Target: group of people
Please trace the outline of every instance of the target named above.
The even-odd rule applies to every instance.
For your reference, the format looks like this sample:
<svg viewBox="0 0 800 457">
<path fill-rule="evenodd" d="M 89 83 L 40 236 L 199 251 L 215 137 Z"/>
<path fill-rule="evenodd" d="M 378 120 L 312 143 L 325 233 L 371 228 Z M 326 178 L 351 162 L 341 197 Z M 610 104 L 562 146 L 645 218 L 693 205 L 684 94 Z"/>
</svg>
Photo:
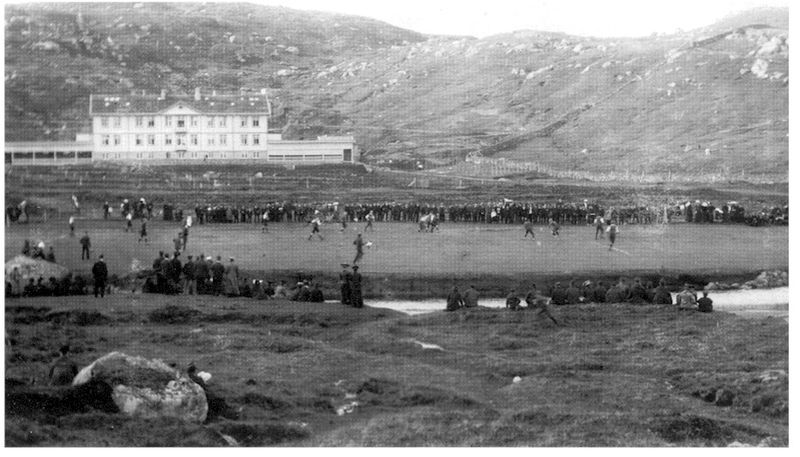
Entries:
<svg viewBox="0 0 800 457">
<path fill-rule="evenodd" d="M 455 222 L 517 224 L 529 221 L 535 224 L 547 224 L 551 219 L 562 225 L 589 224 L 598 216 L 616 220 L 619 225 L 666 223 L 680 221 L 699 223 L 751 223 L 755 220 L 765 223 L 788 223 L 788 205 L 766 207 L 747 213 L 744 207 L 737 202 L 727 202 L 717 205 L 700 200 L 658 205 L 641 205 L 606 207 L 586 199 L 581 202 L 564 202 L 560 199 L 555 202 L 526 202 L 512 201 L 454 204 L 382 202 L 358 204 L 274 202 L 251 206 L 241 205 L 194 205 L 193 214 L 198 224 L 215 223 L 242 223 L 261 224 L 265 222 L 307 222 L 318 214 L 322 222 L 362 222 L 372 218 L 372 222 L 419 222 L 421 218 L 431 215 L 439 222 Z M 124 201 L 123 217 L 130 213 L 133 218 L 145 217 L 152 218 L 152 203 L 144 203 L 142 198 L 139 203 L 131 204 Z M 185 212 L 171 204 L 163 204 L 163 220 L 183 220 Z"/>
<path fill-rule="evenodd" d="M 39 259 L 54 263 L 57 262 L 56 261 L 53 245 L 46 249 L 45 241 L 40 241 L 34 245 L 31 244 L 30 240 L 25 239 L 23 244 L 22 255 L 35 259 Z"/>
</svg>

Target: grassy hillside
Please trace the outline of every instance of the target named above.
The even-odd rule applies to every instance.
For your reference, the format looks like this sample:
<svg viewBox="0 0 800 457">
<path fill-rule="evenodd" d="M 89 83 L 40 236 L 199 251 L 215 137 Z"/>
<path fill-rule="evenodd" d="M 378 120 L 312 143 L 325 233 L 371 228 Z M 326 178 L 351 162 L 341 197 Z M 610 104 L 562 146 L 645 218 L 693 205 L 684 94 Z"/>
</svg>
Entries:
<svg viewBox="0 0 800 457">
<path fill-rule="evenodd" d="M 269 88 L 276 109 L 272 124 L 291 138 L 308 138 L 323 133 L 353 133 L 364 152 L 363 160 L 388 165 L 425 158 L 428 167 L 458 163 L 470 152 L 535 163 L 554 174 L 572 172 L 593 180 L 647 175 L 656 179 L 788 181 L 788 9 L 760 9 L 726 18 L 703 29 L 674 35 L 632 39 L 603 39 L 524 31 L 482 38 L 425 36 L 369 19 L 240 4 L 97 4 L 19 5 L 6 7 L 6 140 L 68 137 L 85 122 L 88 92 L 168 89 L 190 93 L 196 86 L 222 89 Z"/>
</svg>

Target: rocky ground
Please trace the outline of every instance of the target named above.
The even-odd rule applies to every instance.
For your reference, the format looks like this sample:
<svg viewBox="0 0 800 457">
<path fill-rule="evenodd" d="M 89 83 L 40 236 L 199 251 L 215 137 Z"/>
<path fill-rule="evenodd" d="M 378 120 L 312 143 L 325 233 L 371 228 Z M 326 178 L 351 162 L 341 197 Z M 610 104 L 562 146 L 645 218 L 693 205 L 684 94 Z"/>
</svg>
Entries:
<svg viewBox="0 0 800 457">
<path fill-rule="evenodd" d="M 782 318 L 744 319 L 732 314 L 681 312 L 665 306 L 593 305 L 559 307 L 552 310 L 561 327 L 533 313 L 483 309 L 411 317 L 383 309 L 354 309 L 336 304 L 305 304 L 227 299 L 130 295 L 98 299 L 79 297 L 14 300 L 6 302 L 6 446 L 192 446 L 196 445 L 289 446 L 731 446 L 747 445 L 786 446 L 788 442 L 788 324 Z M 191 362 L 213 376 L 206 386 L 223 405 L 212 410 L 202 425 L 171 419 L 138 420 L 110 410 L 62 401 L 70 389 L 46 387 L 47 368 L 56 348 L 67 342 L 73 346 L 73 359 L 82 367 L 112 351 L 161 360 L 183 371 Z"/>
</svg>

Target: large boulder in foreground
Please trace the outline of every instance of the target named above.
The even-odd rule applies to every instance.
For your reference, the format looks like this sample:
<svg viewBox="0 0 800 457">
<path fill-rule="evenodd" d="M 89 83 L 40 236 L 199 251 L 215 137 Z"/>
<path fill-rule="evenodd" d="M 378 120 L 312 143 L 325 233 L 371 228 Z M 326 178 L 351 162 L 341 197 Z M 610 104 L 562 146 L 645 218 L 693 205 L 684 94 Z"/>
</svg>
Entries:
<svg viewBox="0 0 800 457">
<path fill-rule="evenodd" d="M 200 423 L 204 422 L 208 413 L 208 402 L 205 392 L 199 385 L 177 370 L 167 365 L 160 360 L 127 355 L 119 352 L 112 352 L 96 360 L 81 370 L 73 380 L 73 386 L 78 386 L 93 380 L 105 382 L 112 387 L 112 399 L 122 413 L 141 418 L 160 418 L 165 417 L 181 419 L 187 422 Z"/>
<path fill-rule="evenodd" d="M 16 266 L 21 274 L 23 282 L 23 286 L 31 279 L 37 280 L 41 276 L 46 282 L 50 277 L 54 277 L 58 280 L 70 274 L 67 268 L 57 264 L 40 259 L 36 259 L 22 255 L 13 258 L 5 263 L 5 275 L 6 281 L 10 281 L 12 271 Z"/>
</svg>

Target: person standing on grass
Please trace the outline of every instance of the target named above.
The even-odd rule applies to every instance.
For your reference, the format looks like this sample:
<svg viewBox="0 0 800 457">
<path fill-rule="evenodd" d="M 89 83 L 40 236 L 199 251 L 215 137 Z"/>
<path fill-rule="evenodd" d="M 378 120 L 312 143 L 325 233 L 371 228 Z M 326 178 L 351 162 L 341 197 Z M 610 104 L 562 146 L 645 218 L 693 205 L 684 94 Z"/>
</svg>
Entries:
<svg viewBox="0 0 800 457">
<path fill-rule="evenodd" d="M 548 224 L 551 230 L 553 238 L 554 237 L 555 238 L 559 237 L 559 233 L 560 227 L 559 223 L 557 222 L 552 218 L 549 219 L 549 224 Z"/>
<path fill-rule="evenodd" d="M 314 235 L 315 234 L 318 236 L 321 241 L 324 240 L 324 239 L 320 233 L 320 231 L 321 221 L 318 215 L 315 215 L 313 219 L 308 223 L 312 225 L 312 230 L 310 236 L 309 234 L 308 240 L 310 241 Z"/>
<path fill-rule="evenodd" d="M 133 218 L 132 212 L 128 212 L 126 216 L 125 215 L 126 221 L 126 225 L 125 232 L 130 232 L 132 229 L 132 216 Z"/>
<path fill-rule="evenodd" d="M 266 209 L 261 216 L 262 229 L 262 233 L 268 232 L 269 213 Z"/>
<path fill-rule="evenodd" d="M 104 261 L 104 257 L 101 253 L 97 262 L 93 266 L 92 271 L 94 282 L 94 294 L 95 298 L 100 297 L 104 297 L 106 285 L 108 274 L 108 270 L 106 265 Z"/>
<path fill-rule="evenodd" d="M 229 265 L 225 269 L 226 290 L 226 294 L 230 296 L 240 296 L 239 283 L 239 277 L 240 275 L 238 267 L 235 263 L 234 258 L 231 256 Z"/>
<path fill-rule="evenodd" d="M 183 227 L 181 235 L 182 245 L 182 250 L 185 251 L 186 249 L 188 240 L 190 223 L 189 223 Z M 188 221 L 190 222 L 191 220 L 191 216 L 188 216 Z"/>
<path fill-rule="evenodd" d="M 612 220 L 610 224 L 607 229 L 606 229 L 609 235 L 609 242 L 610 240 L 609 250 L 612 250 L 616 239 L 617 234 L 619 233 L 619 229 L 616 223 L 616 221 Z"/>
<path fill-rule="evenodd" d="M 187 261 L 183 266 L 183 272 L 185 284 L 184 285 L 184 293 L 188 295 L 193 295 L 197 294 L 197 284 L 195 274 L 196 267 L 192 255 L 189 255 Z"/>
<path fill-rule="evenodd" d="M 79 241 L 82 247 L 81 254 L 81 260 L 90 260 L 90 251 L 91 243 L 90 238 L 87 231 L 85 234 Z"/>
<path fill-rule="evenodd" d="M 353 243 L 356 247 L 356 254 L 354 259 L 352 263 L 355 265 L 363 258 L 363 251 L 364 241 L 360 232 Z"/>
<path fill-rule="evenodd" d="M 143 217 L 141 220 L 140 235 L 138 242 L 142 242 L 143 239 L 145 243 L 148 243 L 147 222 L 147 218 Z"/>
<path fill-rule="evenodd" d="M 373 222 L 375 221 L 375 217 L 373 212 L 371 209 L 368 214 L 364 217 L 367 223 L 364 230 L 366 233 L 367 229 L 371 229 L 371 231 L 374 231 Z"/>
<path fill-rule="evenodd" d="M 221 260 L 221 256 L 217 256 L 216 260 L 210 268 L 212 279 L 211 277 L 213 295 L 218 296 L 223 292 L 223 279 L 225 275 L 225 268 L 222 264 Z"/>
<path fill-rule="evenodd" d="M 530 218 L 526 219 L 523 225 L 525 229 L 524 239 L 525 238 L 526 238 L 528 234 L 531 234 L 533 240 L 534 239 L 535 241 L 535 234 L 533 230 L 533 224 Z"/>
<path fill-rule="evenodd" d="M 596 228 L 595 235 L 595 240 L 597 240 L 599 235 L 600 240 L 604 238 L 605 222 L 605 221 L 602 216 L 599 215 L 595 217 L 594 224 Z"/>
<path fill-rule="evenodd" d="M 348 269 L 350 265 L 346 264 L 341 264 L 343 271 L 340 273 L 339 278 L 341 298 L 341 303 L 344 305 L 349 305 L 351 300 L 350 294 L 351 296 L 350 290 L 352 278 L 352 275 Z"/>
<path fill-rule="evenodd" d="M 356 265 L 352 266 L 353 272 L 351 279 L 351 303 L 352 307 L 361 308 L 364 306 L 362 295 L 362 275 L 358 271 L 359 267 Z"/>
<path fill-rule="evenodd" d="M 71 215 L 68 222 L 70 231 L 70 237 L 74 237 L 75 235 L 75 219 L 73 215 Z"/>
</svg>

